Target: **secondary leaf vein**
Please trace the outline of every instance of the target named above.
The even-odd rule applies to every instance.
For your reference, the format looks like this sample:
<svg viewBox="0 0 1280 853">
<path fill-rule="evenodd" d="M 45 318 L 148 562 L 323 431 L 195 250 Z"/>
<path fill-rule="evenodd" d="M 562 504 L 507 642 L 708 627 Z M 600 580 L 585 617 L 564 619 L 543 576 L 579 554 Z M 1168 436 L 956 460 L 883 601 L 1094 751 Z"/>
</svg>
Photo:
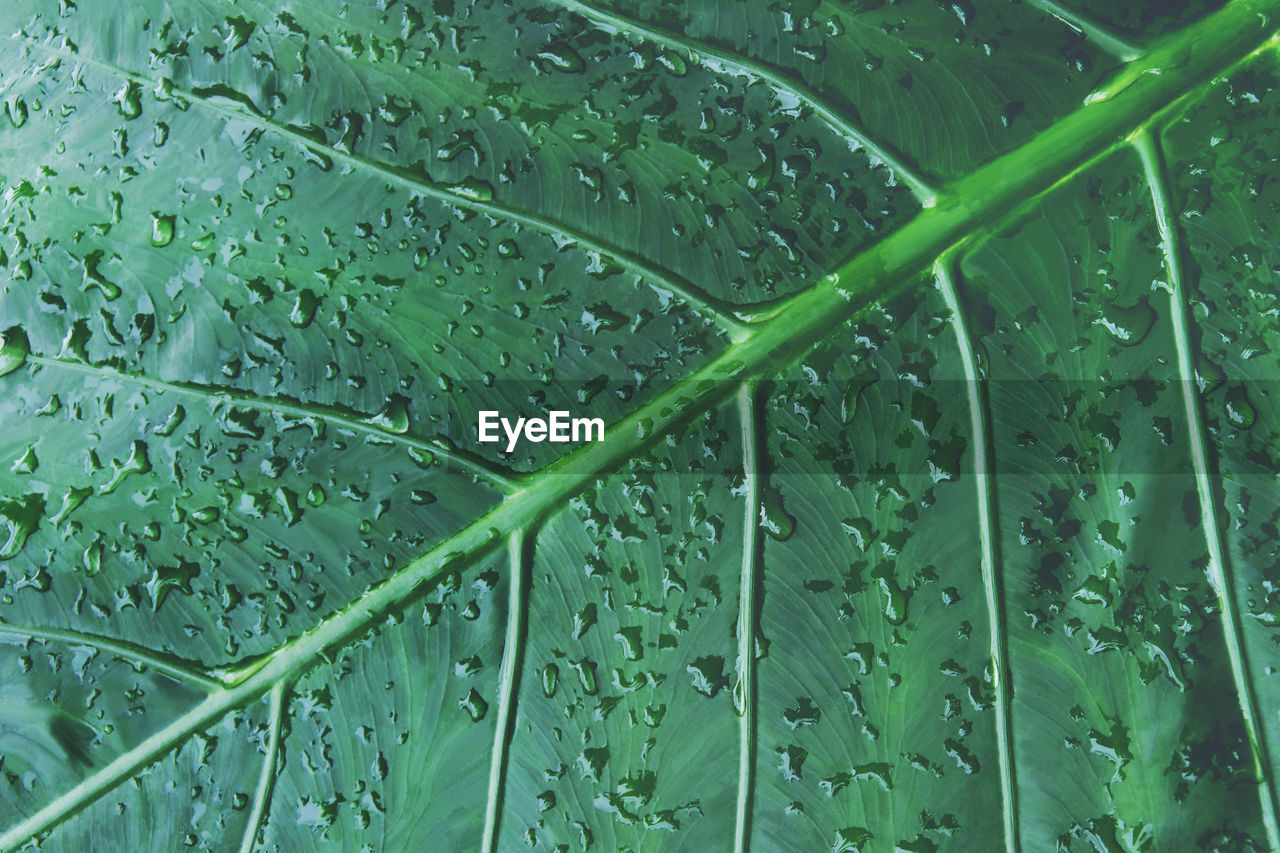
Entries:
<svg viewBox="0 0 1280 853">
<path fill-rule="evenodd" d="M 495 200 L 466 185 L 456 186 L 435 181 L 426 176 L 349 153 L 334 146 L 318 142 L 297 130 L 268 118 L 255 108 L 222 98 L 201 95 L 180 87 L 166 84 L 164 88 L 170 95 L 195 104 L 211 112 L 245 122 L 306 149 L 356 170 L 375 174 L 389 183 L 423 196 L 520 224 L 556 239 L 562 248 L 572 243 L 612 260 L 658 289 L 668 291 L 719 326 L 732 337 L 739 337 L 757 311 L 752 305 L 734 305 L 716 297 L 672 271 L 664 269 L 635 253 L 544 215 Z M 86 56 L 72 47 L 61 48 L 29 39 L 27 43 L 33 48 L 69 60 L 86 64 L 153 89 L 161 88 L 157 81 L 110 62 Z"/>
<path fill-rule="evenodd" d="M 938 191 L 912 168 L 907 165 L 903 156 L 872 137 L 833 107 L 809 87 L 786 78 L 765 64 L 704 42 L 663 29 L 652 27 L 628 17 L 592 6 L 579 0 L 552 0 L 559 5 L 608 28 L 687 53 L 693 61 L 703 64 L 700 55 L 714 57 L 718 64 L 726 69 L 756 77 L 778 91 L 792 95 L 811 108 L 832 128 L 850 141 L 864 148 L 872 158 L 881 162 L 905 184 L 925 208 L 935 205 Z"/>
<path fill-rule="evenodd" d="M 1210 467 L 1210 440 L 1195 382 L 1195 371 L 1189 331 L 1192 321 L 1189 304 L 1184 291 L 1178 230 L 1167 184 L 1163 154 L 1155 132 L 1149 129 L 1138 136 L 1134 143 L 1140 156 L 1150 191 L 1169 280 L 1169 303 L 1176 349 L 1177 362 L 1202 529 L 1209 555 L 1208 574 L 1219 603 L 1224 636 L 1233 682 L 1241 710 L 1256 775 L 1261 812 L 1271 850 L 1280 850 L 1280 809 L 1271 779 L 1268 747 L 1262 732 L 1257 701 L 1249 675 L 1243 627 L 1234 592 L 1235 588 Z"/>
</svg>

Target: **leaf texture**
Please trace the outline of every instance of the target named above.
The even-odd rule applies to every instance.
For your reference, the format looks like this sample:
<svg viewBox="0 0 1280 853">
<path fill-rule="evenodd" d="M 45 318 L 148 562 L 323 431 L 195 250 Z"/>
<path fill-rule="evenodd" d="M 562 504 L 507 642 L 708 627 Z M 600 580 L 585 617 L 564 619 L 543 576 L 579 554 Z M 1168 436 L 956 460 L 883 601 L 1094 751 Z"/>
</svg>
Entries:
<svg viewBox="0 0 1280 853">
<path fill-rule="evenodd" d="M 99 4 L 16 0 L 3 8 L 0 261 L 0 429 L 1 848 L 432 849 L 1232 850 L 1280 848 L 1277 812 L 1275 430 L 1276 4 L 925 3 L 369 3 Z M 581 445 L 476 443 L 478 412 L 537 414 L 558 407 L 607 421 L 605 440 Z"/>
</svg>

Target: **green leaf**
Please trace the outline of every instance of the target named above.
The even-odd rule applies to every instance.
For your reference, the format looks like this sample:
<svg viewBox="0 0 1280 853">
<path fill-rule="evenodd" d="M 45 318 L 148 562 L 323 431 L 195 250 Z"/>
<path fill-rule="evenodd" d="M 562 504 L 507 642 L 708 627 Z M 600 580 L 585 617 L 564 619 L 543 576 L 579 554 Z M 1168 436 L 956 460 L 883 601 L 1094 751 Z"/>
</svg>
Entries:
<svg viewBox="0 0 1280 853">
<path fill-rule="evenodd" d="M 4 7 L 0 260 L 0 636 L 4 641 L 1 847 L 313 849 L 699 849 L 1277 850 L 1276 491 L 1276 123 L 1275 2 L 1094 4 L 585 4 L 352 3 L 100 4 L 19 0 Z M 604 440 L 577 445 L 477 443 L 479 412 L 532 416 L 557 408 L 607 422 Z"/>
</svg>

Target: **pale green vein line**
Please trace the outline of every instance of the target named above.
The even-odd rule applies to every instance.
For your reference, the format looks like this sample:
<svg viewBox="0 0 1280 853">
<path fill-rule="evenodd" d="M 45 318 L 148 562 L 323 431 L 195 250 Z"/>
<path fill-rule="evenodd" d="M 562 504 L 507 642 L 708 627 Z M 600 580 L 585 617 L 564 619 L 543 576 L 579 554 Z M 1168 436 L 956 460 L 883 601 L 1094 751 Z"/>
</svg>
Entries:
<svg viewBox="0 0 1280 853">
<path fill-rule="evenodd" d="M 245 828 L 240 847 L 240 853 L 250 853 L 256 845 L 257 837 L 264 823 L 274 786 L 279 758 L 280 742 L 285 698 L 288 687 L 281 681 L 273 687 L 270 694 L 269 723 L 268 736 L 255 793 L 253 808 Z"/>
<path fill-rule="evenodd" d="M 981 555 L 981 573 L 985 598 L 996 709 L 996 735 L 1000 774 L 1004 840 L 1006 853 L 1017 853 L 1020 849 L 1017 781 L 1012 729 L 1011 678 L 1007 640 L 1008 635 L 996 529 L 995 482 L 986 380 L 980 373 L 973 344 L 956 287 L 957 270 L 952 259 L 944 257 L 935 264 L 934 274 L 951 314 L 951 321 L 964 373 L 973 442 L 973 470 L 977 501 Z"/>
<path fill-rule="evenodd" d="M 1154 116 L 1243 57 L 1267 46 L 1277 35 L 1268 22 L 1280 18 L 1280 0 L 1233 0 L 1227 6 L 1160 42 L 1122 74 L 1125 85 L 1108 84 L 1108 93 L 1049 126 L 1029 142 L 959 180 L 935 207 L 924 211 L 779 307 L 770 319 L 753 326 L 721 354 L 616 423 L 602 441 L 585 444 L 543 469 L 504 501 L 349 604 L 234 675 L 229 688 L 219 690 L 130 749 L 96 770 L 0 835 L 0 850 L 9 850 L 45 832 L 230 713 L 313 667 L 383 624 L 441 576 L 477 562 L 500 548 L 510 530 L 530 529 L 604 475 L 618 469 L 694 417 L 728 401 L 750 379 L 771 374 L 794 361 L 876 303 L 908 288 L 946 249 L 1112 151 Z"/>
<path fill-rule="evenodd" d="M 1208 573 L 1221 608 L 1224 637 L 1232 676 L 1252 754 L 1262 817 L 1271 851 L 1280 851 L 1280 811 L 1271 777 L 1271 763 L 1266 742 L 1259 724 L 1258 704 L 1249 675 L 1243 626 L 1234 590 L 1234 583 L 1217 508 L 1209 462 L 1209 438 L 1196 388 L 1192 349 L 1188 331 L 1191 321 L 1189 304 L 1184 291 L 1177 223 L 1169 195 L 1163 155 L 1154 131 L 1148 128 L 1134 139 L 1150 190 L 1169 280 L 1170 307 L 1179 373 L 1202 527 L 1209 555 Z"/>
<path fill-rule="evenodd" d="M 32 838 L 48 830 L 167 754 L 189 739 L 193 733 L 207 728 L 227 713 L 261 695 L 264 691 L 259 684 L 254 686 L 216 691 L 190 710 L 172 720 L 160 730 L 98 769 L 0 835 L 0 850 L 10 851 Z"/>
<path fill-rule="evenodd" d="M 486 803 L 482 853 L 497 853 L 504 797 L 510 759 L 510 746 L 514 735 L 516 705 L 527 637 L 528 601 L 526 553 L 526 538 L 523 530 L 518 529 L 509 536 L 509 592 L 508 615 L 499 689 L 496 720 Z"/>
<path fill-rule="evenodd" d="M 224 98 L 210 98 L 176 86 L 166 85 L 168 95 L 192 102 L 211 112 L 244 122 L 356 170 L 372 173 L 392 184 L 421 195 L 523 225 L 552 237 L 562 248 L 575 244 L 613 260 L 646 281 L 654 288 L 674 295 L 721 328 L 733 339 L 743 335 L 746 323 L 736 315 L 751 316 L 751 306 L 737 306 L 720 300 L 673 272 L 659 267 L 639 255 L 545 216 L 497 201 L 470 187 L 449 185 L 321 143 L 290 127 L 267 118 L 255 109 Z M 72 47 L 62 48 L 27 39 L 31 47 L 71 61 L 78 62 L 155 89 L 160 88 L 159 82 L 112 63 L 83 55 Z"/>
<path fill-rule="evenodd" d="M 142 665 L 175 679 L 211 692 L 222 687 L 218 680 L 191 668 L 170 655 L 140 646 L 136 644 L 99 635 L 64 629 L 32 627 L 0 621 L 0 637 L 7 637 L 23 640 L 38 640 L 92 648 L 102 653 L 114 656 L 136 665 Z"/>
<path fill-rule="evenodd" d="M 775 70 L 760 62 L 674 32 L 649 26 L 636 20 L 574 0 L 552 0 L 562 7 L 624 34 L 688 53 L 694 62 L 702 63 L 701 56 L 713 57 L 718 67 L 760 79 L 776 90 L 793 96 L 812 109 L 830 127 L 865 150 L 873 159 L 881 162 L 905 184 L 924 207 L 932 207 L 937 201 L 937 190 L 905 163 L 901 155 L 871 138 L 868 133 L 826 103 L 822 97 L 800 82 L 786 79 Z"/>
<path fill-rule="evenodd" d="M 162 393 L 179 394 L 199 398 L 214 405 L 227 405 L 300 419 L 318 419 L 338 427 L 427 453 L 440 458 L 490 482 L 508 493 L 518 490 L 523 475 L 498 469 L 467 454 L 461 453 L 441 443 L 386 429 L 373 419 L 345 414 L 333 408 L 315 404 L 260 397 L 238 389 L 161 380 L 120 371 L 110 367 L 45 356 L 31 355 L 26 358 L 30 363 L 54 369 L 65 370 L 140 386 Z"/>
<path fill-rule="evenodd" d="M 737 629 L 738 645 L 738 680 L 734 694 L 735 708 L 739 716 L 739 754 L 734 853 L 746 853 L 749 848 L 754 795 L 757 746 L 757 718 L 758 688 L 756 682 L 757 661 L 755 647 L 757 634 L 759 570 L 761 491 L 758 440 L 759 429 L 756 410 L 756 389 L 753 383 L 745 383 L 739 391 L 738 404 L 743 446 L 743 468 L 746 494 L 739 596 L 740 605 Z"/>
<path fill-rule="evenodd" d="M 1104 51 L 1125 62 L 1130 62 L 1142 56 L 1144 52 L 1143 48 L 1114 33 L 1088 15 L 1063 5 L 1053 0 L 1028 0 L 1029 4 L 1055 17 Z"/>
</svg>

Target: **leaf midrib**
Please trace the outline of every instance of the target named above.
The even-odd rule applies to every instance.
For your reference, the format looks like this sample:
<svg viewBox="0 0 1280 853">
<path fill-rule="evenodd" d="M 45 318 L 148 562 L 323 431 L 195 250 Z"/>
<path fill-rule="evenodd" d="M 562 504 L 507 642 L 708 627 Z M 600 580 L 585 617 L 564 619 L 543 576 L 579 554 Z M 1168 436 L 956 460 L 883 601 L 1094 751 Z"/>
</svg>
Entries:
<svg viewBox="0 0 1280 853">
<path fill-rule="evenodd" d="M 622 468 L 628 460 L 699 413 L 726 402 L 749 379 L 778 372 L 869 306 L 906 288 L 939 256 L 1119 147 L 1176 102 L 1223 71 L 1280 39 L 1266 24 L 1280 9 L 1280 0 L 1234 0 L 1228 6 L 1160 42 L 1077 109 L 1022 146 L 955 183 L 940 201 L 806 290 L 787 300 L 765 321 L 750 328 L 720 356 L 613 426 L 603 441 L 584 446 L 547 467 L 492 510 L 317 625 L 235 674 L 232 685 L 221 689 L 0 836 L 0 848 L 8 850 L 49 829 L 224 716 L 297 677 L 326 658 L 326 653 L 373 629 L 435 579 L 497 551 L 511 531 L 531 528 L 604 473 Z"/>
</svg>

